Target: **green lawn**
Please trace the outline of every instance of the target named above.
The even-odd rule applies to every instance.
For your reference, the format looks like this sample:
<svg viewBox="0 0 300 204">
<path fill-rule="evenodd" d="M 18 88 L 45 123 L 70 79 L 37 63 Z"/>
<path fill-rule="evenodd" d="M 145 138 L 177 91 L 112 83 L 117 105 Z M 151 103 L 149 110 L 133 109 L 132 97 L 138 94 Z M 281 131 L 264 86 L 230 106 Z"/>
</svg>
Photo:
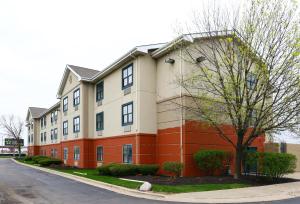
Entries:
<svg viewBox="0 0 300 204">
<path fill-rule="evenodd" d="M 249 187 L 249 185 L 245 184 L 237 183 L 233 183 L 235 184 L 208 184 L 186 185 L 162 185 L 154 184 L 152 190 L 153 192 L 170 193 L 179 193 L 196 192 L 207 191 L 227 189 L 241 188 L 245 187 Z M 115 177 L 107 176 L 102 176 L 98 175 L 98 171 L 95 169 L 56 169 L 50 168 L 54 170 L 75 175 L 107 183 L 132 189 L 138 189 L 141 184 L 140 182 L 129 181 L 120 179 Z M 32 162 L 29 162 L 19 161 L 24 163 L 33 165 Z"/>
</svg>

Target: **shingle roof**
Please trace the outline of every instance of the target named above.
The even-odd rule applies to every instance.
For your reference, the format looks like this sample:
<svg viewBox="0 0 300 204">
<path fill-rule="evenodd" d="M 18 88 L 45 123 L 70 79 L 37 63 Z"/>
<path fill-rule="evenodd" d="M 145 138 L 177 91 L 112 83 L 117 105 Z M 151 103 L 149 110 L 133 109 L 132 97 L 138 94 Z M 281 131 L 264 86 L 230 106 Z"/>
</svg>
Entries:
<svg viewBox="0 0 300 204">
<path fill-rule="evenodd" d="M 69 65 L 66 65 L 82 78 L 85 79 L 90 79 L 92 78 L 99 73 L 100 73 L 100 71 L 92 69 L 81 67 L 67 64 Z"/>
<path fill-rule="evenodd" d="M 48 110 L 45 108 L 33 107 L 29 107 L 29 110 L 32 116 L 32 118 L 39 118 L 41 114 L 45 112 L 46 111 Z"/>
</svg>

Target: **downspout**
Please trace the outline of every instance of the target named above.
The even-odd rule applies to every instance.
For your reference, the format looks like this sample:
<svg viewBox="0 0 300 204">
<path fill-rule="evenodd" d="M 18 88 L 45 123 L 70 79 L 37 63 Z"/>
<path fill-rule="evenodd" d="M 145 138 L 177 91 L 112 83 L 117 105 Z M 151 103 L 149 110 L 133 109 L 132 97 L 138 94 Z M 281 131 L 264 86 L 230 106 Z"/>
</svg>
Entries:
<svg viewBox="0 0 300 204">
<path fill-rule="evenodd" d="M 182 87 L 180 84 L 180 163 L 184 164 L 183 151 L 183 106 L 182 108 L 183 104 L 183 102 L 182 95 L 183 97 L 182 91 Z M 180 83 L 184 82 L 183 81 L 183 77 L 182 62 L 182 49 L 180 49 Z M 181 173 L 181 176 L 183 176 L 183 170 Z"/>
<path fill-rule="evenodd" d="M 136 67 L 136 70 L 133 70 L 136 81 L 135 84 L 136 82 L 135 92 L 136 90 L 136 98 L 134 107 L 136 107 L 135 115 L 136 115 L 135 119 L 136 119 L 135 138 L 136 155 L 135 162 L 137 164 L 139 164 L 139 149 L 138 132 L 138 126 L 139 122 L 138 117 L 138 99 L 138 70 L 139 64 L 138 57 L 136 57 L 131 53 L 135 52 L 133 50 L 130 54 L 131 57 L 136 60 L 136 66 L 133 67 Z"/>
</svg>

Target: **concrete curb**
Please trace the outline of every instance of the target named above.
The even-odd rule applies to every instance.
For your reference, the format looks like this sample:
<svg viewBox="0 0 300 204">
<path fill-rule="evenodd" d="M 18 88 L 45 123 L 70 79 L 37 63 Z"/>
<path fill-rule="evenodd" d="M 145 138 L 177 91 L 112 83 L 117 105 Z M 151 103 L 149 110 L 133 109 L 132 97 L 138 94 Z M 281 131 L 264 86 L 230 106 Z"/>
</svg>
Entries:
<svg viewBox="0 0 300 204">
<path fill-rule="evenodd" d="M 116 193 L 139 198 L 155 200 L 164 201 L 176 202 L 193 203 L 238 203 L 261 202 L 272 201 L 288 199 L 294 198 L 300 196 L 300 182 L 289 183 L 255 187 L 250 187 L 237 189 L 219 190 L 215 191 L 195 192 L 191 193 L 169 194 L 162 194 L 150 192 L 143 192 L 136 190 L 118 186 L 78 176 L 49 169 L 41 167 L 25 164 L 12 159 L 15 163 L 42 171 L 60 176 L 93 186 L 115 192 Z"/>
</svg>

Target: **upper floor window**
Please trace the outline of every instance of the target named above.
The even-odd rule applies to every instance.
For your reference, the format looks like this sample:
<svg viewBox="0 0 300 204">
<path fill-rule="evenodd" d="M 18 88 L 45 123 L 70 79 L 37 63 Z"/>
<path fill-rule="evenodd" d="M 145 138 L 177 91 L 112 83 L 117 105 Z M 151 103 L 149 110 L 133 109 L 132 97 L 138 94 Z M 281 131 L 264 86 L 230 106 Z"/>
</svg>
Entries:
<svg viewBox="0 0 300 204">
<path fill-rule="evenodd" d="M 45 128 L 47 123 L 46 120 L 47 122 L 46 116 L 42 117 L 45 119 L 43 119 L 44 125 Z"/>
<path fill-rule="evenodd" d="M 68 97 L 65 97 L 63 100 L 63 112 L 66 112 L 68 109 Z"/>
<path fill-rule="evenodd" d="M 96 115 L 96 130 L 99 131 L 104 129 L 104 113 L 102 112 L 97 114 Z"/>
<path fill-rule="evenodd" d="M 58 136 L 58 129 L 56 127 L 54 130 L 54 140 L 57 140 Z"/>
<path fill-rule="evenodd" d="M 68 135 L 68 121 L 64 121 L 63 124 L 63 135 L 65 135 L 63 136 Z"/>
<path fill-rule="evenodd" d="M 78 116 L 74 118 L 73 119 L 73 132 L 75 133 L 80 132 L 80 117 Z"/>
<path fill-rule="evenodd" d="M 44 125 L 44 123 L 43 118 L 44 120 L 43 116 L 40 120 L 40 125 L 42 129 Z"/>
<path fill-rule="evenodd" d="M 96 85 L 96 101 L 99 101 L 103 99 L 104 97 L 104 82 L 102 81 Z"/>
<path fill-rule="evenodd" d="M 122 69 L 122 88 L 124 89 L 128 87 L 132 86 L 133 82 L 133 64 L 131 64 L 126 67 Z"/>
<path fill-rule="evenodd" d="M 103 161 L 103 147 L 102 146 L 98 146 L 97 149 L 97 153 L 96 151 L 97 155 L 97 161 Z"/>
<path fill-rule="evenodd" d="M 73 104 L 74 106 L 78 106 L 80 103 L 80 89 L 78 89 L 74 91 L 73 94 Z"/>
<path fill-rule="evenodd" d="M 44 138 L 44 137 L 43 133 L 39 134 L 41 135 L 41 142 L 43 142 Z"/>
<path fill-rule="evenodd" d="M 255 88 L 257 80 L 256 77 L 256 75 L 252 73 L 248 73 L 246 81 L 247 87 L 248 89 L 253 90 Z"/>
<path fill-rule="evenodd" d="M 46 132 L 44 132 L 44 142 L 46 142 L 47 136 L 46 137 Z"/>
<path fill-rule="evenodd" d="M 51 129 L 51 133 L 50 138 L 51 136 L 51 141 L 55 140 L 54 139 L 54 131 L 55 130 Z"/>
<path fill-rule="evenodd" d="M 128 125 L 134 124 L 133 123 L 133 102 L 132 102 L 122 105 L 122 124 L 123 126 Z"/>
<path fill-rule="evenodd" d="M 127 145 L 123 145 L 123 163 L 132 163 L 132 145 L 130 144 L 125 144 Z"/>
</svg>

